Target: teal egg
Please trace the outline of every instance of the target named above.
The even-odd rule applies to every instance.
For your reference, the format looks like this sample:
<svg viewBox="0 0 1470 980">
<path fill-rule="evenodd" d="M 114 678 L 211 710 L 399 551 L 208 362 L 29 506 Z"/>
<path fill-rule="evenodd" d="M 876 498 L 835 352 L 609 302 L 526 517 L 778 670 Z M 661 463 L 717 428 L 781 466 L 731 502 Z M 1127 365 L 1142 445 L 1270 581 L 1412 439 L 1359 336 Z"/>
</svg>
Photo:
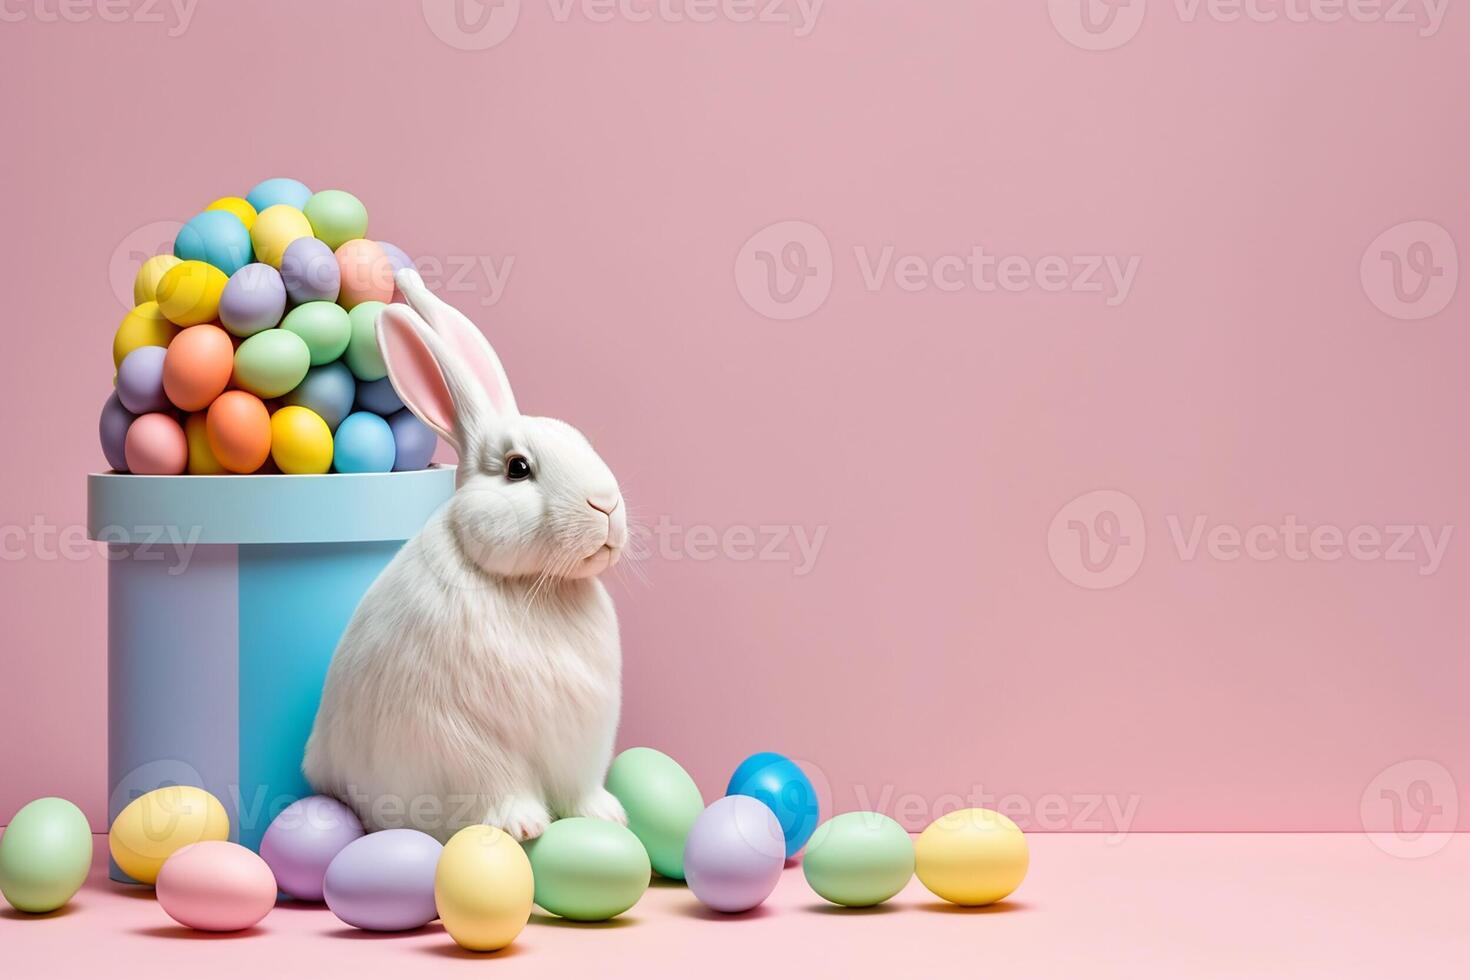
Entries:
<svg viewBox="0 0 1470 980">
<path fill-rule="evenodd" d="M 815 892 L 828 901 L 841 906 L 863 907 L 881 904 L 900 892 L 912 877 L 915 867 L 915 847 L 908 833 L 893 819 L 875 812 L 852 812 L 836 816 L 819 826 L 807 844 L 802 866 L 806 879 Z"/>
<path fill-rule="evenodd" d="M 202 261 L 214 266 L 229 276 L 255 260 L 250 233 L 241 220 L 235 214 L 223 210 L 203 211 L 191 219 L 179 230 L 174 245 L 174 255 L 180 259 Z"/>
<path fill-rule="evenodd" d="M 304 379 L 311 365 L 311 354 L 306 342 L 294 332 L 277 328 L 262 331 L 245 339 L 235 353 L 234 380 L 239 387 L 263 399 L 277 398 L 291 391 Z"/>
<path fill-rule="evenodd" d="M 376 334 L 376 320 L 378 313 L 387 305 L 381 301 L 372 300 L 359 303 L 350 310 L 351 335 L 344 357 L 348 366 L 359 381 L 370 382 L 387 376 L 387 368 L 379 347 Z"/>
<path fill-rule="evenodd" d="M 302 209 L 310 223 L 315 237 L 326 243 L 334 251 L 347 241 L 365 238 L 368 225 L 368 213 L 362 202 L 355 196 L 345 191 L 332 189 L 317 192 L 309 198 Z"/>
<path fill-rule="evenodd" d="M 301 304 L 287 313 L 280 324 L 281 328 L 296 334 L 306 343 L 310 353 L 310 363 L 314 366 L 325 365 L 341 357 L 347 349 L 352 334 L 352 324 L 347 311 L 333 302 L 319 300 Z"/>
<path fill-rule="evenodd" d="M 259 213 L 274 205 L 285 204 L 297 209 L 302 209 L 312 195 L 310 189 L 299 180 L 283 177 L 278 177 L 265 180 L 259 183 L 247 193 L 246 199 Z"/>
<path fill-rule="evenodd" d="M 634 906 L 648 888 L 651 877 L 649 858 L 637 836 L 617 823 L 575 816 L 553 822 L 539 838 L 525 844 L 534 877 L 534 901 L 549 913 L 579 921 L 603 921 L 614 917 Z"/>
<path fill-rule="evenodd" d="M 349 415 L 335 431 L 333 466 L 338 473 L 390 472 L 394 468 L 396 449 L 394 434 L 387 421 L 372 412 L 360 411 Z"/>
<path fill-rule="evenodd" d="M 629 748 L 615 758 L 608 772 L 606 788 L 624 806 L 628 819 L 628 828 L 642 842 L 654 870 L 664 877 L 684 880 L 683 854 L 690 829 L 705 807 L 703 797 L 693 779 L 674 759 L 650 747 Z"/>
<path fill-rule="evenodd" d="M 0 892 L 15 909 L 29 913 L 46 913 L 61 908 L 74 896 L 86 879 L 93 858 L 93 838 L 85 815 L 73 804 L 63 799 L 49 797 L 32 801 L 16 813 L 0 837 Z"/>
</svg>

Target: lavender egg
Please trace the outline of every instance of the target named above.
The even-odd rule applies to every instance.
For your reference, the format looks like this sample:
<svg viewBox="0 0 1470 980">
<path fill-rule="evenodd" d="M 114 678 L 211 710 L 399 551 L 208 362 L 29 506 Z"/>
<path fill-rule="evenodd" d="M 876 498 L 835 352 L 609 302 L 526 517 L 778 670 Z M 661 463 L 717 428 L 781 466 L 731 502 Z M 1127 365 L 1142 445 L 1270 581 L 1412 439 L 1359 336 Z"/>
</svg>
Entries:
<svg viewBox="0 0 1470 980">
<path fill-rule="evenodd" d="M 403 409 L 404 405 L 393 386 L 390 378 L 384 377 L 375 381 L 358 383 L 356 389 L 356 403 L 360 409 L 373 412 L 386 418 Z"/>
<path fill-rule="evenodd" d="M 437 434 L 405 408 L 387 419 L 394 438 L 396 450 L 395 462 L 393 467 L 394 471 L 422 470 L 429 466 L 437 443 Z"/>
<path fill-rule="evenodd" d="M 124 408 L 136 415 L 168 411 L 171 407 L 164 390 L 163 371 L 166 349 L 158 346 L 144 346 L 134 350 L 125 357 L 117 371 L 117 394 Z"/>
<path fill-rule="evenodd" d="M 323 896 L 328 906 L 340 920 L 357 928 L 375 931 L 405 931 L 421 927 L 437 917 L 434 888 L 437 865 L 443 847 L 437 840 L 419 831 L 410 829 L 392 829 L 366 835 L 346 845 L 331 862 L 324 875 Z"/>
<path fill-rule="evenodd" d="M 291 301 L 298 304 L 314 301 L 336 302 L 340 293 L 341 277 L 340 268 L 333 250 L 324 242 L 315 237 L 305 236 L 294 240 L 285 249 L 281 263 L 280 274 Z"/>
<path fill-rule="evenodd" d="M 270 868 L 281 890 L 296 899 L 315 902 L 322 901 L 324 880 L 329 866 L 345 847 L 364 836 L 363 826 L 353 811 L 337 800 L 326 796 L 313 796 L 296 801 L 285 808 L 268 827 L 261 841 L 259 852 Z"/>
<path fill-rule="evenodd" d="M 404 251 L 397 246 L 390 243 L 378 241 L 379 246 L 389 258 L 394 275 L 405 269 L 416 269 L 415 263 Z"/>
<path fill-rule="evenodd" d="M 774 811 L 753 796 L 726 796 L 714 802 L 695 820 L 686 841 L 683 860 L 687 884 L 701 902 L 710 908 L 725 913 L 743 912 L 760 905 L 773 891 L 780 878 L 786 857 L 785 837 Z"/>
<path fill-rule="evenodd" d="M 285 310 L 287 295 L 281 276 L 272 266 L 262 263 L 250 263 L 231 275 L 224 288 L 219 301 L 219 316 L 221 324 L 235 336 L 246 337 L 275 326 L 280 322 Z"/>
<path fill-rule="evenodd" d="M 127 410 L 122 404 L 118 394 L 114 392 L 108 399 L 102 410 L 99 425 L 99 432 L 102 449 L 108 465 L 115 471 L 124 473 L 128 471 L 125 455 L 125 442 L 128 429 L 137 416 Z"/>
</svg>

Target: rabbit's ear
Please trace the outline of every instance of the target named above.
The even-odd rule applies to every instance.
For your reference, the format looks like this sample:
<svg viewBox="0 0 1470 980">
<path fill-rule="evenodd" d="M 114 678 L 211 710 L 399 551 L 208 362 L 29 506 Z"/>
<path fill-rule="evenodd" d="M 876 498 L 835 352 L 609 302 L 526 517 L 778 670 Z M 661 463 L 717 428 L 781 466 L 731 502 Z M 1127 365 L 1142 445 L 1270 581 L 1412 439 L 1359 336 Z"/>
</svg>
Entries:
<svg viewBox="0 0 1470 980">
<path fill-rule="evenodd" d="M 481 385 L 492 407 L 502 415 L 519 414 L 508 378 L 498 356 L 482 332 L 461 312 L 443 301 L 427 288 L 418 272 L 412 269 L 404 269 L 397 273 L 395 282 L 409 304 L 465 363 Z"/>
<path fill-rule="evenodd" d="M 491 414 L 479 384 L 457 354 L 410 308 L 402 304 L 390 304 L 379 312 L 376 323 L 377 339 L 392 385 L 406 406 L 422 421 L 453 446 L 462 458 L 484 433 Z"/>
</svg>

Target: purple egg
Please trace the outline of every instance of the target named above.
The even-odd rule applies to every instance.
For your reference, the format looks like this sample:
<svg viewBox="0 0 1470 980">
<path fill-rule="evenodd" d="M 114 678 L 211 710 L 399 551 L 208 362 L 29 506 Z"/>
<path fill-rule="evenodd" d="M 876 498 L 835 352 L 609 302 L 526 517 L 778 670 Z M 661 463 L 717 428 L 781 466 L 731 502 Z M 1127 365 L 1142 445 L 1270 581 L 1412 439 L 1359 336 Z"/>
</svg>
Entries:
<svg viewBox="0 0 1470 980">
<path fill-rule="evenodd" d="M 340 268 L 334 252 L 325 242 L 313 237 L 303 237 L 295 240 L 286 247 L 282 257 L 280 272 L 285 288 L 293 303 L 299 304 L 314 301 L 335 302 L 338 298 L 341 281 Z"/>
<path fill-rule="evenodd" d="M 277 325 L 284 314 L 287 296 L 280 274 L 272 266 L 262 263 L 252 263 L 244 266 L 230 276 L 222 292 L 219 305 L 220 323 L 235 336 L 246 337 Z"/>
<path fill-rule="evenodd" d="M 701 902 L 715 911 L 730 913 L 746 911 L 759 905 L 770 895 L 779 880 L 786 859 L 784 834 L 774 812 L 755 797 L 727 796 L 714 802 L 696 819 L 687 837 L 683 858 L 687 884 Z"/>
<path fill-rule="evenodd" d="M 428 468 L 437 444 L 437 434 L 405 408 L 392 415 L 387 421 L 393 434 L 396 450 L 394 471 L 420 470 Z"/>
<path fill-rule="evenodd" d="M 404 251 L 397 246 L 390 243 L 379 241 L 378 245 L 387 255 L 395 275 L 404 269 L 416 269 L 415 263 Z"/>
<path fill-rule="evenodd" d="M 261 841 L 259 852 L 272 871 L 281 890 L 296 899 L 315 902 L 323 900 L 323 884 L 326 873 L 333 860 L 347 845 L 364 836 L 362 824 L 352 810 L 337 800 L 326 796 L 313 796 L 296 801 L 285 808 L 268 827 Z"/>
<path fill-rule="evenodd" d="M 356 403 L 359 408 L 386 417 L 391 416 L 405 407 L 392 385 L 391 379 L 386 376 L 375 381 L 367 382 L 358 382 L 356 389 Z"/>
<path fill-rule="evenodd" d="M 434 879 L 442 845 L 429 835 L 410 829 L 391 829 L 366 835 L 346 845 L 331 862 L 324 876 L 323 895 L 327 905 L 343 922 L 358 928 L 376 931 L 403 931 L 421 927 L 437 917 L 434 893 Z"/>
<path fill-rule="evenodd" d="M 156 346 L 144 346 L 135 349 L 124 358 L 117 371 L 117 394 L 124 408 L 136 415 L 170 411 L 172 407 L 165 393 L 163 383 L 163 366 L 167 349 Z"/>
<path fill-rule="evenodd" d="M 117 472 L 124 473 L 128 472 L 124 449 L 127 431 L 137 416 L 127 410 L 122 404 L 116 391 L 108 399 L 102 410 L 99 425 L 100 440 L 104 455 L 110 467 Z"/>
</svg>

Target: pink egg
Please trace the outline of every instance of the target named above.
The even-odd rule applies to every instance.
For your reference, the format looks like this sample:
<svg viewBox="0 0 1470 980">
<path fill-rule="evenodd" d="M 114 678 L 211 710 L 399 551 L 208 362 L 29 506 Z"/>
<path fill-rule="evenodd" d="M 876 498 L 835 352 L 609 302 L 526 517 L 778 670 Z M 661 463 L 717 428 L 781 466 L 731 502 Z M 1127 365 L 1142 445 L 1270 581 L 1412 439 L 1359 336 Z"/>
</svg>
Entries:
<svg viewBox="0 0 1470 980">
<path fill-rule="evenodd" d="M 386 303 L 391 301 L 394 289 L 392 260 L 378 243 L 364 239 L 353 239 L 342 244 L 335 252 L 340 271 L 341 282 L 338 303 L 348 309 L 364 301 L 375 300 Z"/>
<path fill-rule="evenodd" d="M 172 416 L 156 412 L 140 416 L 129 426 L 124 443 L 124 456 L 129 470 L 134 474 L 153 475 L 175 475 L 183 473 L 187 464 L 188 450 L 184 430 Z"/>
<path fill-rule="evenodd" d="M 163 865 L 156 881 L 156 895 L 160 904 L 170 916 L 184 926 L 202 931 L 231 932 L 247 929 L 258 923 L 275 906 L 277 884 L 267 864 L 259 855 L 238 844 L 226 841 L 205 840 L 180 848 Z"/>
</svg>

